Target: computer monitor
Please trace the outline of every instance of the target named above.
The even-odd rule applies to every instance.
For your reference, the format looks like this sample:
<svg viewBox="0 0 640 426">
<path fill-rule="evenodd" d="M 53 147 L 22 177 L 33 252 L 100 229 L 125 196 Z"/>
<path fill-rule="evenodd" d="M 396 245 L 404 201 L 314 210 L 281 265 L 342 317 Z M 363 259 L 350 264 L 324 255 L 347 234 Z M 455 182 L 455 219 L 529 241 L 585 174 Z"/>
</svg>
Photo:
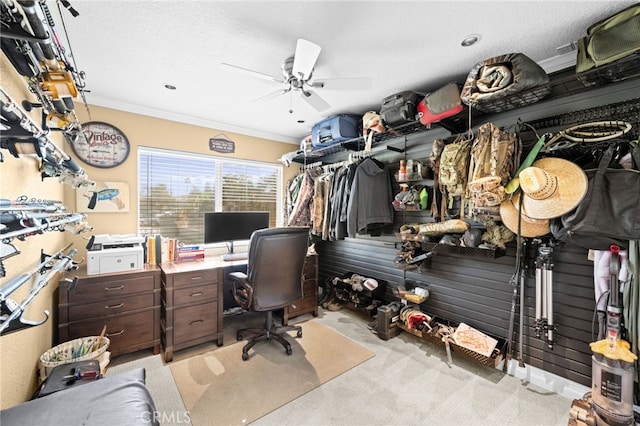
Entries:
<svg viewBox="0 0 640 426">
<path fill-rule="evenodd" d="M 233 211 L 231 212 L 205 212 L 204 221 L 204 244 L 219 243 L 223 242 L 227 244 L 228 253 L 233 253 L 233 241 L 249 240 L 252 234 L 256 230 L 263 229 L 269 227 L 269 211 Z"/>
</svg>

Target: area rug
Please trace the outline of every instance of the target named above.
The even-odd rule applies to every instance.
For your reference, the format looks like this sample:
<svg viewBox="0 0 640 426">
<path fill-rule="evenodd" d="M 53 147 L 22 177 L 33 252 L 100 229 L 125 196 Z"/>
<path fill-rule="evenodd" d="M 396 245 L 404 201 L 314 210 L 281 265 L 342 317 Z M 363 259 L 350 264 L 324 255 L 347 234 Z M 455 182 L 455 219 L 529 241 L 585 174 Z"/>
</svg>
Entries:
<svg viewBox="0 0 640 426">
<path fill-rule="evenodd" d="M 170 368 L 193 426 L 216 425 L 245 425 L 261 417 L 373 357 L 374 353 L 314 320 L 302 322 L 303 338 L 288 338 L 292 345 L 292 355 L 288 356 L 282 346 L 275 341 L 258 343 L 249 353 L 251 357 L 248 361 L 243 361 L 241 355 L 245 340 L 197 356 L 172 363 Z"/>
</svg>

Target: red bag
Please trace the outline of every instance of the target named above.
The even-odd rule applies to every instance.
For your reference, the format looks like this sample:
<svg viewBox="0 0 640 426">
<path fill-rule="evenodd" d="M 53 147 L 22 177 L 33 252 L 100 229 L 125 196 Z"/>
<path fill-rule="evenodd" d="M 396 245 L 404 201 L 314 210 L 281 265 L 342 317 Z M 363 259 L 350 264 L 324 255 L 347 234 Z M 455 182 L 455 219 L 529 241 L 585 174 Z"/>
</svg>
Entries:
<svg viewBox="0 0 640 426">
<path fill-rule="evenodd" d="M 460 98 L 460 90 L 456 82 L 452 82 L 425 96 L 423 100 L 419 102 L 417 109 L 419 120 L 425 126 L 460 113 L 464 108 Z"/>
</svg>

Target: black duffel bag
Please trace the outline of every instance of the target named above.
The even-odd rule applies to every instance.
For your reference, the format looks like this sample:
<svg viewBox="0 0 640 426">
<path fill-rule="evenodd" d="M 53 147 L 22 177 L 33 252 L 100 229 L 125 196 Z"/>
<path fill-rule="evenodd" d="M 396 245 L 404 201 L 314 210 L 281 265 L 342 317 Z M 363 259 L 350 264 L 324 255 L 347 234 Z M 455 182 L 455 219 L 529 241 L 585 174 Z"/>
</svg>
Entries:
<svg viewBox="0 0 640 426">
<path fill-rule="evenodd" d="M 627 249 L 629 240 L 640 240 L 640 148 L 634 142 L 621 142 L 617 144 L 612 144 L 603 155 L 597 169 L 587 170 L 588 188 L 586 195 L 579 205 L 572 211 L 555 220 L 552 224 L 551 229 L 553 236 L 560 241 L 569 242 L 588 249 L 603 250 L 609 250 L 611 244 L 615 244 Z M 615 151 L 626 147 L 630 150 L 635 169 L 613 168 L 611 164 Z"/>
<path fill-rule="evenodd" d="M 387 97 L 382 100 L 380 115 L 382 121 L 384 125 L 393 128 L 398 126 L 416 121 L 417 117 L 417 107 L 424 96 L 412 91 L 403 91 Z"/>
</svg>

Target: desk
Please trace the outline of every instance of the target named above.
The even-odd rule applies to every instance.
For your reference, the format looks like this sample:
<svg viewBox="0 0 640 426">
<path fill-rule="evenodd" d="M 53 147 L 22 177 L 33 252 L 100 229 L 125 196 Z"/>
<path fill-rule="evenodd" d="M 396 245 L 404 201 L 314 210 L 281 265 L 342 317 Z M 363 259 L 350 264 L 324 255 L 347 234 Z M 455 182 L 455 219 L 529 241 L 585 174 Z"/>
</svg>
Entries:
<svg viewBox="0 0 640 426">
<path fill-rule="evenodd" d="M 155 354 L 160 352 L 160 308 L 161 302 L 160 267 L 148 264 L 140 271 L 127 271 L 93 275 L 87 275 L 85 265 L 78 270 L 76 285 L 70 288 L 70 283 L 64 280 L 60 281 L 57 292 L 58 300 L 58 313 L 57 317 L 58 329 L 57 344 L 78 338 L 98 335 L 103 326 L 107 325 L 106 334 L 110 340 L 109 350 L 112 357 L 152 347 Z"/>
<path fill-rule="evenodd" d="M 162 281 L 161 330 L 161 340 L 165 361 L 170 362 L 175 351 L 216 339 L 217 346 L 223 345 L 223 322 L 224 298 L 230 296 L 223 294 L 225 270 L 239 269 L 247 264 L 247 260 L 225 261 L 219 256 L 210 256 L 203 259 L 177 262 L 160 263 Z M 304 299 L 284 308 L 283 321 L 286 324 L 290 318 L 311 311 L 314 316 L 318 316 L 318 304 L 317 283 L 318 263 L 316 254 L 310 254 L 305 263 Z"/>
<path fill-rule="evenodd" d="M 160 324 L 162 349 L 166 363 L 172 361 L 174 351 L 216 339 L 218 347 L 223 345 L 223 268 L 242 261 L 225 262 L 217 256 L 194 260 L 177 262 L 168 262 L 160 264 L 162 285 L 161 291 L 162 299 Z"/>
</svg>

